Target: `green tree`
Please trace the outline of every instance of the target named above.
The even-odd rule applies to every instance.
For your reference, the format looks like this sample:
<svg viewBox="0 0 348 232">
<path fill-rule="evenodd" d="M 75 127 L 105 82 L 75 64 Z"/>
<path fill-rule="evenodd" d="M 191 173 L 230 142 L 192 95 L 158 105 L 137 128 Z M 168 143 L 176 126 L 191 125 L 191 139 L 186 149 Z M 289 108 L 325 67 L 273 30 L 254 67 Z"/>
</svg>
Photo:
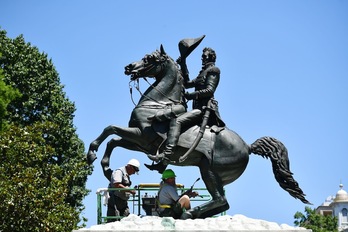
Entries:
<svg viewBox="0 0 348 232">
<path fill-rule="evenodd" d="M 74 212 L 80 215 L 84 208 L 82 201 L 89 192 L 86 188 L 87 176 L 91 174 L 92 168 L 86 164 L 83 142 L 78 138 L 73 122 L 75 107 L 73 103 L 66 97 L 57 72 L 51 60 L 48 59 L 46 54 L 40 53 L 38 49 L 25 41 L 22 35 L 14 39 L 7 38 L 5 30 L 0 30 L 0 52 L 2 56 L 0 64 L 3 70 L 5 84 L 19 90 L 21 96 L 11 101 L 7 107 L 7 114 L 3 119 L 11 126 L 11 130 L 2 132 L 0 144 L 0 156 L 5 156 L 4 152 L 12 155 L 1 161 L 0 165 L 3 169 L 2 173 L 3 177 L 11 180 L 11 175 L 16 174 L 17 178 L 25 178 L 29 174 L 28 182 L 12 181 L 7 183 L 6 189 L 0 186 L 0 195 L 10 197 L 8 190 L 20 189 L 21 185 L 30 186 L 32 191 L 13 191 L 14 197 L 22 197 L 35 203 L 25 205 L 25 207 L 13 206 L 18 215 L 25 215 L 26 211 L 45 217 L 36 228 L 45 228 L 49 231 L 70 231 L 78 226 L 80 219 Z M 8 219 L 12 209 L 9 204 L 4 204 L 8 207 L 0 211 L 0 219 L 5 227 L 11 225 L 21 225 L 21 227 L 11 229 L 11 231 L 22 231 L 28 222 L 34 228 L 32 224 L 38 221 L 15 216 Z M 13 142 L 17 136 L 22 137 L 24 133 L 33 138 L 30 143 L 18 142 L 20 147 L 16 147 L 14 143 L 6 144 L 5 136 Z M 54 208 L 67 217 L 59 214 L 55 215 L 53 210 L 47 206 L 48 200 L 56 204 Z M 46 190 L 58 193 L 46 196 L 45 203 L 39 204 L 43 197 Z M 45 142 L 37 142 L 40 135 Z M 6 199 L 1 202 L 12 202 L 10 198 Z M 36 146 L 38 150 L 28 149 Z M 48 190 L 49 186 L 53 188 Z"/>
<path fill-rule="evenodd" d="M 5 125 L 5 123 L 4 118 L 7 113 L 7 107 L 10 102 L 17 97 L 21 96 L 20 95 L 19 91 L 15 89 L 14 89 L 10 86 L 6 85 L 4 81 L 4 77 L 2 68 L 0 66 L 0 132 L 4 129 Z M 0 60 L 2 57 L 1 52 L 0 54 Z"/>
<path fill-rule="evenodd" d="M 0 187 L 1 191 L 0 198 L 0 212 L 1 218 L 0 231 L 70 231 L 76 227 L 76 221 L 79 221 L 79 211 L 66 202 L 66 198 L 70 193 L 69 184 L 75 176 L 79 169 L 83 168 L 80 163 L 75 165 L 76 170 L 71 170 L 68 172 L 61 166 L 52 164 L 50 161 L 52 156 L 55 152 L 54 148 L 46 144 L 44 133 L 55 129 L 59 129 L 56 124 L 48 123 L 37 123 L 32 126 L 22 128 L 15 126 L 1 134 L 0 143 L 1 162 L 0 167 Z"/>
<path fill-rule="evenodd" d="M 309 206 L 305 207 L 305 214 L 304 214 L 300 212 L 296 212 L 294 216 L 295 219 L 294 224 L 297 226 L 303 227 L 309 229 L 310 229 L 314 232 L 334 232 L 338 231 L 338 222 L 336 217 L 332 216 L 325 216 L 318 213 L 313 208 L 312 210 Z"/>
</svg>

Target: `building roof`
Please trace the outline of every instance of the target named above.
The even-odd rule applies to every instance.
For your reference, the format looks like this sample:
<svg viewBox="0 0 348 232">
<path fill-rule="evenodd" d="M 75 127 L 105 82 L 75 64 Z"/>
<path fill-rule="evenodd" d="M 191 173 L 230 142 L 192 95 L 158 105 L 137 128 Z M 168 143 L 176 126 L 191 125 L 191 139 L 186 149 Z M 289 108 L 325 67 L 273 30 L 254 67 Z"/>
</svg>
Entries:
<svg viewBox="0 0 348 232">
<path fill-rule="evenodd" d="M 340 191 L 339 189 L 337 193 L 336 194 L 336 198 L 335 196 L 334 202 L 348 202 L 348 194 L 344 189 L 343 191 L 343 186 L 344 185 L 340 184 Z"/>
</svg>

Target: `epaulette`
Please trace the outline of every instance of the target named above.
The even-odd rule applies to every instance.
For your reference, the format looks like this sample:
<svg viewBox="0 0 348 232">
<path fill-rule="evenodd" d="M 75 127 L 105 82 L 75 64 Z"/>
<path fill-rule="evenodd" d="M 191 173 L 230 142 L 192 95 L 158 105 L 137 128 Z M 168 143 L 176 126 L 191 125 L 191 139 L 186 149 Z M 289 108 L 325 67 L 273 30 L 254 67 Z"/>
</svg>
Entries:
<svg viewBox="0 0 348 232">
<path fill-rule="evenodd" d="M 213 66 L 209 67 L 206 71 L 207 72 L 211 72 L 220 74 L 220 69 L 219 68 L 215 66 Z"/>
</svg>

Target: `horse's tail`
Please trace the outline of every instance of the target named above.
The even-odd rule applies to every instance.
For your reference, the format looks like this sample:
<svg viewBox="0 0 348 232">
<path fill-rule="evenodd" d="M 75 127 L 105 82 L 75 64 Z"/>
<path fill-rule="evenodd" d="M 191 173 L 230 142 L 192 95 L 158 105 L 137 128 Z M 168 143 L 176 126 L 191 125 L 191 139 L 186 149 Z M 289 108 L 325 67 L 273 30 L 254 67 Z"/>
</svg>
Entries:
<svg viewBox="0 0 348 232">
<path fill-rule="evenodd" d="M 285 190 L 293 197 L 299 199 L 306 204 L 311 204 L 307 199 L 306 201 L 305 195 L 299 186 L 296 180 L 294 180 L 293 175 L 289 168 L 289 164 L 288 153 L 286 148 L 281 142 L 274 138 L 270 137 L 262 137 L 254 142 L 250 147 L 252 153 L 260 155 L 264 158 L 270 158 L 272 165 L 274 175 L 281 188 Z"/>
</svg>

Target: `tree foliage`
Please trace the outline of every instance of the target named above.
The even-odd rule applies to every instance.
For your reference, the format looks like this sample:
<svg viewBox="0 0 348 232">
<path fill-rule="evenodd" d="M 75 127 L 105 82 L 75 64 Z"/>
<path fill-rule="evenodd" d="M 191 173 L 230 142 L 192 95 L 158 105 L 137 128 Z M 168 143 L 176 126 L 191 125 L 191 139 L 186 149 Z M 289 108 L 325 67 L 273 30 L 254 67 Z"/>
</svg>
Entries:
<svg viewBox="0 0 348 232">
<path fill-rule="evenodd" d="M 0 66 L 0 131 L 4 130 L 5 124 L 4 118 L 7 113 L 7 107 L 10 102 L 17 97 L 21 96 L 20 95 L 19 91 L 15 89 L 8 85 L 4 82 L 4 77 L 2 68 Z M 0 56 L 1 58 L 1 53 Z"/>
<path fill-rule="evenodd" d="M 0 190 L 1 202 L 7 202 L 1 206 L 0 217 L 0 231 L 7 231 L 12 225 L 11 231 L 21 231 L 29 226 L 31 231 L 53 231 L 70 231 L 76 227 L 80 221 L 79 215 L 85 209 L 82 203 L 83 199 L 88 193 L 86 186 L 87 176 L 91 174 L 91 167 L 86 164 L 83 142 L 78 138 L 73 122 L 75 107 L 73 103 L 66 97 L 57 72 L 51 60 L 48 59 L 46 54 L 40 53 L 38 49 L 25 41 L 22 35 L 14 39 L 7 38 L 5 30 L 0 30 L 0 52 L 2 56 L 0 60 L 0 66 L 3 70 L 5 84 L 19 91 L 21 95 L 10 102 L 7 107 L 4 119 L 11 128 L 0 133 L 1 179 L 6 181 L 1 182 Z"/>
<path fill-rule="evenodd" d="M 296 212 L 294 216 L 295 219 L 294 224 L 297 226 L 303 227 L 309 229 L 310 229 L 314 232 L 334 232 L 338 231 L 338 222 L 336 217 L 330 216 L 326 216 L 318 214 L 315 210 L 307 206 L 306 208 L 305 206 L 305 214 L 304 214 L 300 212 Z"/>
<path fill-rule="evenodd" d="M 54 148 L 46 144 L 43 134 L 47 131 L 54 129 L 58 129 L 55 124 L 47 123 L 39 123 L 22 128 L 13 125 L 11 129 L 3 133 L 0 140 L 1 163 L 0 167 L 1 189 L 0 202 L 0 215 L 2 215 L 2 225 L 0 225 L 1 231 L 67 231 L 67 229 L 74 228 L 75 222 L 79 220 L 79 212 L 72 207 L 65 200 L 70 193 L 69 184 L 76 175 L 77 170 L 84 168 L 77 164 L 75 165 L 76 170 L 71 170 L 67 172 L 64 167 L 51 163 L 51 157 L 55 152 Z"/>
</svg>

